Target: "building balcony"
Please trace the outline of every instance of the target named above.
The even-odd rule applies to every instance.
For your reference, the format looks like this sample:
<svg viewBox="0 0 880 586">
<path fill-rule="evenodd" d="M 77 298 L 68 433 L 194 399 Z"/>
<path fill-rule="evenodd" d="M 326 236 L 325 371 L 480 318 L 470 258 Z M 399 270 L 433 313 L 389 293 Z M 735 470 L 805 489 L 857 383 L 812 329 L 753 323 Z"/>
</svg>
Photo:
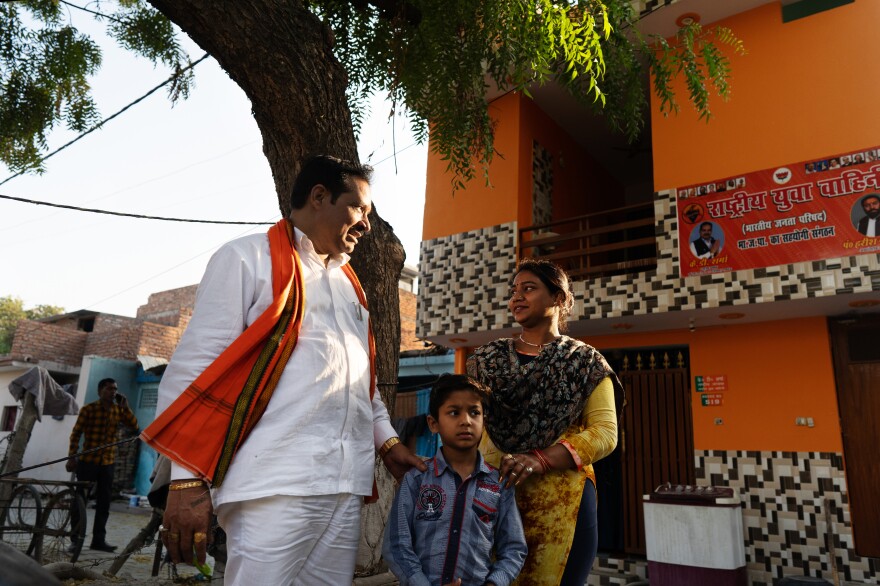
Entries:
<svg viewBox="0 0 880 586">
<path fill-rule="evenodd" d="M 653 202 L 644 203 L 560 220 L 549 223 L 525 227 L 519 230 L 519 258 L 532 258 L 552 261 L 565 269 L 573 281 L 605 276 L 643 272 L 657 268 L 657 247 L 654 208 Z"/>
</svg>

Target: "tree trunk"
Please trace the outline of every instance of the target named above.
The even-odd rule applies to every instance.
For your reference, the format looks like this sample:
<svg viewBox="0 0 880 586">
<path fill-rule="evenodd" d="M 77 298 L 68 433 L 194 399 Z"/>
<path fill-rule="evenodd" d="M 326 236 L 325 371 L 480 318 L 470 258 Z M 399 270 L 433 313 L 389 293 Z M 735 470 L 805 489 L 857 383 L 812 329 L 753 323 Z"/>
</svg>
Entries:
<svg viewBox="0 0 880 586">
<path fill-rule="evenodd" d="M 148 0 L 219 62 L 250 99 L 254 116 L 263 137 L 263 149 L 271 168 L 282 215 L 290 214 L 289 194 L 303 159 L 310 154 L 324 153 L 355 161 L 358 156 L 346 95 L 347 74 L 332 54 L 332 33 L 298 0 Z M 401 243 L 375 210 L 371 215 L 372 233 L 357 246 L 352 263 L 366 291 L 377 348 L 377 373 L 380 391 L 390 411 L 393 407 L 398 367 L 400 331 L 398 281 L 405 255 Z M 384 516 L 381 527 L 369 522 L 367 543 L 375 543 L 384 526 Z M 394 489 L 390 487 L 379 496 L 387 503 Z"/>
</svg>

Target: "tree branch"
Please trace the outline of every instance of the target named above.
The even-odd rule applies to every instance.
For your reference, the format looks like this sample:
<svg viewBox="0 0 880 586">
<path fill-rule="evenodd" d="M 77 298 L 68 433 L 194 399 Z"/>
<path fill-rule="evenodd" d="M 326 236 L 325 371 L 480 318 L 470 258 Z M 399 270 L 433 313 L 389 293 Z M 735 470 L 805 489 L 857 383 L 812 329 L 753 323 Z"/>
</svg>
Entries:
<svg viewBox="0 0 880 586">
<path fill-rule="evenodd" d="M 390 21 L 400 14 L 411 26 L 416 27 L 420 24 L 422 17 L 421 11 L 415 6 L 404 0 L 351 0 L 351 4 L 361 11 L 365 11 L 368 5 L 371 5 L 378 9 L 381 17 Z"/>
</svg>

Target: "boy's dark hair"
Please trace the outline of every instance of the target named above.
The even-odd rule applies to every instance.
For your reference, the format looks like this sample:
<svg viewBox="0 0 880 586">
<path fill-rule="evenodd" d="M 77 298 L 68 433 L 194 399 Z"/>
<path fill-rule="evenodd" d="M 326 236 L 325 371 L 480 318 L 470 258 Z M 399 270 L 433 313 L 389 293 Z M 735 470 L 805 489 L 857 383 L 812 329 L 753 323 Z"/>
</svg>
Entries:
<svg viewBox="0 0 880 586">
<path fill-rule="evenodd" d="M 490 394 L 490 390 L 484 385 L 478 382 L 469 376 L 461 374 L 442 374 L 431 388 L 429 402 L 429 413 L 435 420 L 439 418 L 439 409 L 451 393 L 458 391 L 470 391 L 478 395 L 482 404 L 484 411 L 487 409 Z"/>
<path fill-rule="evenodd" d="M 344 192 L 352 190 L 351 178 L 359 178 L 369 183 L 371 179 L 373 171 L 372 167 L 326 155 L 316 155 L 305 160 L 292 188 L 290 201 L 292 209 L 297 210 L 303 208 L 313 187 L 319 184 L 327 188 L 331 194 L 331 203 L 335 203 L 339 196 Z"/>
</svg>

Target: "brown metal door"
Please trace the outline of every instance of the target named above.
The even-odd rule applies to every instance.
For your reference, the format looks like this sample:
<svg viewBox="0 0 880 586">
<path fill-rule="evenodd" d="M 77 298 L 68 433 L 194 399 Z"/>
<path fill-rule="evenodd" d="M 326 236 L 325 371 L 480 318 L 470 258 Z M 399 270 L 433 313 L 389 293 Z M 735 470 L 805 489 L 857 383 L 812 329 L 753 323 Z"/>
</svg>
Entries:
<svg viewBox="0 0 880 586">
<path fill-rule="evenodd" d="M 880 557 L 880 463 L 877 453 L 880 442 L 880 348 L 880 314 L 830 320 L 839 412 L 843 440 L 844 456 L 851 518 L 856 552 L 863 557 Z"/>
<path fill-rule="evenodd" d="M 619 374 L 627 395 L 627 403 L 622 420 L 624 450 L 622 456 L 624 527 L 624 545 L 626 553 L 645 555 L 646 551 L 642 496 L 651 492 L 659 485 L 668 482 L 675 484 L 695 484 L 695 472 L 691 408 L 687 368 L 627 371 Z"/>
</svg>

